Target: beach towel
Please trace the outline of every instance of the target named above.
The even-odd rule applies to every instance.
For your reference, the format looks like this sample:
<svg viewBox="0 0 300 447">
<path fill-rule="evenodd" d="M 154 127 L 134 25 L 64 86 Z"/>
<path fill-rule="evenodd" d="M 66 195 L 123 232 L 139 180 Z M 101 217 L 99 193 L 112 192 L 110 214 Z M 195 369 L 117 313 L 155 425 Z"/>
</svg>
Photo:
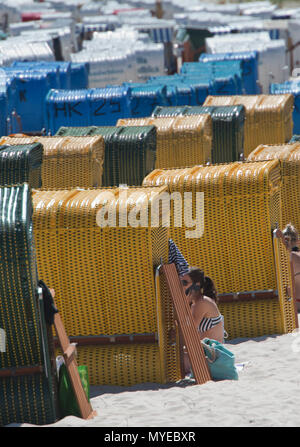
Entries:
<svg viewBox="0 0 300 447">
<path fill-rule="evenodd" d="M 179 276 L 187 274 L 189 269 L 189 266 L 186 260 L 172 239 L 169 239 L 169 255 L 168 262 L 169 264 L 174 263 L 175 265 Z"/>
<path fill-rule="evenodd" d="M 51 293 L 49 289 L 46 285 L 42 280 L 38 280 L 38 286 L 42 288 L 43 294 L 44 311 L 45 315 L 45 319 L 47 324 L 52 325 L 54 324 L 54 317 L 55 313 L 58 313 L 58 309 L 55 306 L 53 298 Z"/>
</svg>

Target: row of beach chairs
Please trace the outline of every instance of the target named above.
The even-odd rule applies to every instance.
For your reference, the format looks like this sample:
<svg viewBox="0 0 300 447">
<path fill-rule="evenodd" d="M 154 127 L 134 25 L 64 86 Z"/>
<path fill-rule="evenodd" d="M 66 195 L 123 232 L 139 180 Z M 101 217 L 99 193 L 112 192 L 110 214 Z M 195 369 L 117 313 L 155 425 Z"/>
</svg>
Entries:
<svg viewBox="0 0 300 447">
<path fill-rule="evenodd" d="M 292 332 L 298 325 L 294 301 L 291 297 L 292 277 L 288 253 L 281 240 L 272 236 L 274 229 L 283 227 L 290 219 L 300 229 L 298 180 L 300 165 L 300 143 L 289 144 L 289 94 L 276 107 L 261 103 L 260 118 L 251 115 L 245 104 L 231 105 L 231 115 L 245 113 L 245 124 L 261 127 L 276 115 L 282 126 L 272 141 L 260 140 L 265 143 L 252 151 L 248 140 L 247 162 L 232 160 L 226 163 L 206 164 L 205 145 L 208 140 L 216 143 L 214 113 L 163 117 L 142 118 L 140 127 L 135 120 L 106 128 L 63 128 L 54 137 L 1 137 L 0 144 L 2 231 L 2 279 L 1 299 L 6 305 L 0 325 L 7 333 L 7 354 L 0 353 L 0 387 L 1 425 L 17 420 L 40 424 L 52 422 L 55 418 L 54 392 L 48 365 L 47 342 L 33 283 L 29 295 L 26 286 L 38 276 L 56 291 L 56 303 L 70 340 L 76 343 L 78 363 L 88 365 L 90 385 L 131 385 L 144 382 L 174 382 L 182 378 L 181 352 L 178 336 L 175 344 L 169 334 L 175 326 L 174 308 L 165 279 L 159 272 L 161 264 L 168 263 L 168 240 L 173 239 L 190 265 L 197 265 L 214 279 L 219 293 L 220 307 L 230 339 Z M 184 151 L 197 155 L 196 147 L 200 148 L 201 163 L 194 161 L 191 166 L 160 166 L 156 165 L 160 152 L 176 153 L 176 144 L 183 149 L 177 154 L 185 164 Z M 181 208 L 171 201 L 169 209 L 158 208 L 158 226 L 152 226 L 153 207 L 162 197 L 174 194 L 182 199 Z M 1 371 L 23 366 L 39 368 L 36 375 L 25 375 L 1 377 Z M 186 219 L 186 214 L 197 223 L 200 237 L 185 237 L 194 229 Z M 32 345 L 40 355 L 26 359 L 20 354 Z M 31 393 L 42 383 L 46 387 L 42 394 L 40 385 L 37 401 L 31 399 Z M 15 387 L 22 393 L 23 401 L 7 391 Z M 174 225 L 175 211 L 182 219 L 183 226 Z M 171 121 L 170 142 L 163 134 Z M 203 213 L 196 222 L 200 196 Z M 14 227 L 11 212 L 21 214 Z M 114 180 L 128 186 L 103 185 Z M 131 215 L 131 222 L 126 227 L 121 220 Z M 238 142 L 235 154 L 246 154 L 245 146 L 242 153 Z M 23 263 L 28 268 L 26 279 L 21 270 Z M 30 317 L 29 307 L 35 307 L 34 317 Z M 268 137 L 268 123 L 261 132 Z M 163 224 L 169 216 L 170 226 Z M 160 128 L 155 121 L 165 122 Z M 12 269 L 8 280 L 7 267 Z M 124 165 L 120 164 L 122 149 Z M 138 225 L 143 217 L 143 227 Z"/>
</svg>

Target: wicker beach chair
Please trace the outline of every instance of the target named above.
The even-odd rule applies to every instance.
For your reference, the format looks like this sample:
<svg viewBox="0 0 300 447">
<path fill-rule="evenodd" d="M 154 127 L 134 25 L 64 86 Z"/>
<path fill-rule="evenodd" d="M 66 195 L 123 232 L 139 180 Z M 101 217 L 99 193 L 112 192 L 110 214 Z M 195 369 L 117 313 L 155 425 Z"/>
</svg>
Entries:
<svg viewBox="0 0 300 447">
<path fill-rule="evenodd" d="M 161 225 L 155 226 L 148 225 L 152 203 L 166 188 L 132 188 L 127 189 L 117 188 L 59 191 L 37 191 L 33 194 L 35 234 L 39 275 L 55 289 L 57 306 L 71 341 L 77 343 L 78 363 L 88 365 L 90 385 L 121 385 L 125 386 L 146 382 L 174 382 L 181 378 L 179 347 L 170 343 L 168 332 L 174 325 L 173 308 L 164 284 L 154 274 L 157 265 L 168 260 L 168 228 Z M 137 203 L 141 214 L 146 216 L 145 226 L 135 225 L 132 212 Z M 131 224 L 125 225 L 123 221 L 125 214 L 131 219 Z M 101 225 L 101 219 L 110 219 L 110 224 Z"/>
<path fill-rule="evenodd" d="M 139 126 L 127 128 L 127 127 L 104 126 L 104 127 L 92 126 L 88 127 L 75 128 L 61 127 L 56 134 L 65 136 L 72 135 L 100 135 L 104 138 L 105 144 L 105 152 L 103 170 L 102 186 L 118 186 L 121 184 L 125 184 L 129 186 L 135 185 L 137 186 L 141 184 L 145 176 L 154 169 L 155 165 L 156 149 L 156 130 L 155 126 Z"/>
<path fill-rule="evenodd" d="M 248 155 L 248 161 L 276 160 L 274 159 L 280 160 L 282 182 L 281 195 L 282 211 L 282 228 L 291 221 L 297 228 L 300 228 L 300 142 L 293 143 L 282 145 L 260 145 Z"/>
<path fill-rule="evenodd" d="M 54 422 L 56 418 L 54 395 L 54 386 L 50 361 L 46 325 L 44 319 L 43 299 L 38 295 L 38 287 L 32 221 L 32 206 L 30 189 L 27 184 L 16 186 L 0 187 L 1 230 L 0 237 L 1 265 L 0 263 L 1 284 L 0 288 L 1 300 L 0 325 L 6 336 L 5 348 L 0 354 L 0 425 L 5 425 L 11 423 L 49 424 Z"/>
<path fill-rule="evenodd" d="M 230 338 L 243 337 L 253 337 L 269 334 L 291 332 L 296 326 L 294 307 L 287 301 L 285 286 L 289 286 L 289 276 L 278 272 L 276 261 L 281 263 L 280 271 L 285 272 L 288 260 L 284 255 L 275 257 L 271 231 L 281 225 L 281 177 L 280 164 L 278 160 L 261 162 L 243 163 L 238 162 L 226 164 L 180 169 L 157 169 L 147 176 L 143 182 L 144 186 L 168 186 L 169 193 L 178 192 L 184 197 L 184 193 L 190 193 L 184 200 L 185 204 L 182 208 L 182 226 L 176 226 L 171 218 L 170 236 L 179 247 L 188 264 L 202 267 L 208 275 L 214 279 L 219 295 L 220 309 L 225 318 L 225 326 Z M 191 230 L 195 231 L 195 216 L 199 216 L 198 229 L 197 234 L 188 235 Z M 175 201 L 170 213 L 174 214 Z"/>
<path fill-rule="evenodd" d="M 204 114 L 209 114 L 212 119 L 212 144 L 211 163 L 221 163 L 237 161 L 243 156 L 244 132 L 245 109 L 243 105 L 235 105 L 233 106 L 187 106 L 177 107 L 179 106 L 167 107 L 157 106 L 152 115 L 153 117 L 174 116 L 180 116 Z"/>
<path fill-rule="evenodd" d="M 251 151 L 261 144 L 282 144 L 287 142 L 291 139 L 293 132 L 293 121 L 292 116 L 294 101 L 293 95 L 289 94 L 281 95 L 260 95 L 208 96 L 205 101 L 204 106 L 244 105 L 246 112 L 244 131 L 244 157 L 247 158 Z"/>
<path fill-rule="evenodd" d="M 41 185 L 41 171 L 43 152 L 43 146 L 39 143 L 35 143 L 31 144 L 22 144 L 11 146 L 5 144 L 0 146 L 0 185 L 11 185 L 20 184 L 26 182 L 33 188 L 39 188 Z"/>
<path fill-rule="evenodd" d="M 80 187 L 94 187 L 101 186 L 104 152 L 104 139 L 100 136 L 89 136 L 73 137 L 56 136 L 52 137 L 1 137 L 0 144 L 4 144 L 13 145 L 39 143 L 43 145 L 42 182 L 42 187 L 45 189 L 54 188 L 58 189 Z"/>
<path fill-rule="evenodd" d="M 157 130 L 157 143 L 155 168 L 166 168 L 192 166 L 196 164 L 203 164 L 211 160 L 212 134 L 212 121 L 210 115 L 205 114 L 201 115 L 168 117 L 154 117 L 134 119 L 121 119 L 117 122 L 117 126 L 143 126 L 154 125 Z"/>
</svg>

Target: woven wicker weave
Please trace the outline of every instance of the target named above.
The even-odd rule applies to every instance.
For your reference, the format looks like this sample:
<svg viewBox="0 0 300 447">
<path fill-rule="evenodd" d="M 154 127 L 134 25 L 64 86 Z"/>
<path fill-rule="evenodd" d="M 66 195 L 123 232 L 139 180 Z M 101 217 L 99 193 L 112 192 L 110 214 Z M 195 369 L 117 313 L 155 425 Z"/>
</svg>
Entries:
<svg viewBox="0 0 300 447">
<path fill-rule="evenodd" d="M 37 280 L 36 263 L 31 219 L 32 207 L 30 191 L 27 184 L 20 186 L 0 188 L 0 203 L 1 213 L 0 236 L 1 240 L 0 247 L 1 258 L 0 271 L 1 280 L 0 295 L 1 300 L 0 327 L 5 330 L 6 336 L 5 351 L 0 353 L 0 426 L 15 422 L 21 423 L 44 424 L 55 422 L 55 415 L 50 368 L 49 353 L 43 316 L 38 305 L 37 294 Z M 42 369 L 35 373 L 25 373 L 24 369 L 31 369 L 38 367 Z M 44 345 L 41 343 L 44 337 Z M 46 367 L 48 371 L 48 377 L 46 373 Z"/>
<path fill-rule="evenodd" d="M 67 127 L 63 126 L 59 128 L 60 129 L 56 132 L 55 136 L 88 136 L 92 134 L 93 130 L 97 128 L 96 126 L 76 127 Z"/>
<path fill-rule="evenodd" d="M 254 95 L 232 96 L 208 96 L 203 106 L 238 105 L 244 105 L 246 111 L 246 115 L 244 133 L 244 156 L 248 157 L 249 153 L 260 144 L 279 144 L 287 142 L 292 138 L 293 122 L 292 116 L 294 100 L 293 95 L 289 94 L 281 95 Z"/>
<path fill-rule="evenodd" d="M 212 139 L 212 152 L 211 159 L 212 163 L 224 163 L 234 161 L 238 161 L 243 153 L 244 139 L 244 128 L 245 110 L 244 106 L 241 105 L 237 106 L 184 106 L 180 107 L 176 106 L 172 107 L 165 107 L 157 106 L 152 115 L 154 117 L 191 115 L 206 114 L 210 114 L 212 119 L 213 132 Z"/>
<path fill-rule="evenodd" d="M 32 143 L 34 144 L 10 146 L 6 145 L 0 146 L 0 185 L 11 185 L 20 184 L 26 182 L 33 188 L 39 188 L 41 185 L 41 171 L 43 152 L 43 146 L 39 143 Z"/>
<path fill-rule="evenodd" d="M 279 161 L 244 163 L 237 162 L 228 164 L 172 170 L 156 170 L 146 177 L 143 184 L 147 186 L 168 185 L 170 192 L 193 192 L 192 205 L 187 204 L 187 208 L 192 207 L 194 218 L 196 214 L 196 192 L 204 192 L 204 234 L 198 238 L 188 238 L 186 231 L 191 229 L 186 226 L 176 227 L 171 219 L 171 236 L 190 265 L 195 265 L 204 269 L 206 273 L 214 279 L 219 294 L 265 290 L 277 290 L 277 284 L 271 230 L 281 225 L 280 206 L 280 188 L 281 182 Z M 253 320 L 255 312 L 249 303 L 244 302 L 237 304 L 222 304 L 220 309 L 226 313 L 225 324 L 231 338 L 238 336 L 256 336 L 268 333 L 282 333 L 284 315 L 280 314 L 276 318 L 272 315 L 261 315 Z M 278 300 L 266 302 L 265 308 L 269 311 L 279 312 Z M 244 312 L 245 317 L 239 326 L 238 321 Z M 247 317 L 248 308 L 252 310 Z M 197 215 L 202 215 L 199 209 Z"/>
<path fill-rule="evenodd" d="M 204 163 L 211 160 L 212 132 L 212 121 L 210 115 L 204 115 L 169 117 L 162 117 L 154 118 L 154 117 L 135 119 L 121 119 L 117 122 L 117 126 L 139 126 L 154 125 L 157 130 L 157 140 L 156 159 L 155 168 L 161 168 L 182 167 L 195 165 Z"/>
<path fill-rule="evenodd" d="M 140 186 L 144 177 L 155 168 L 156 146 L 156 130 L 155 126 L 137 126 L 128 128 L 124 127 L 107 126 L 101 127 L 91 126 L 76 128 L 61 127 L 58 132 L 61 135 L 100 135 L 104 138 L 105 144 L 105 151 L 102 186 L 118 186 L 121 184 Z"/>
<path fill-rule="evenodd" d="M 42 143 L 44 150 L 42 168 L 42 187 L 46 189 L 51 188 L 61 189 L 63 188 L 86 187 L 92 187 L 101 186 L 102 176 L 102 169 L 104 154 L 104 141 L 101 136 L 79 137 L 73 137 L 56 136 L 52 137 L 1 137 L 0 144 L 8 144 L 12 145 L 21 144 L 30 144 L 36 142 Z"/>
<path fill-rule="evenodd" d="M 249 161 L 253 161 L 279 159 L 281 161 L 282 179 L 282 229 L 287 223 L 291 222 L 298 228 L 300 228 L 300 142 L 295 142 L 297 143 L 282 145 L 261 145 L 251 152 L 248 158 Z"/>
<path fill-rule="evenodd" d="M 128 209 L 128 220 L 135 203 L 139 205 L 142 213 L 150 211 L 150 195 L 153 199 L 166 188 L 116 189 L 56 191 L 36 191 L 33 197 L 34 207 L 34 222 L 39 274 L 50 286 L 55 288 L 57 305 L 69 336 L 100 336 L 108 338 L 136 334 L 160 334 L 158 343 L 104 346 L 78 346 L 78 364 L 88 364 L 91 385 L 104 384 L 127 385 L 144 382 L 174 381 L 180 378 L 178 354 L 175 347 L 171 346 L 165 331 L 173 325 L 173 307 L 166 301 L 163 285 L 160 299 L 156 302 L 154 274 L 154 267 L 159 264 L 161 258 L 166 262 L 168 255 L 168 229 L 161 226 L 135 228 L 132 219 L 126 228 L 119 219 Z M 96 219 L 102 208 L 112 214 L 117 209 L 116 226 L 99 227 Z M 105 197 L 108 203 L 103 208 Z"/>
<path fill-rule="evenodd" d="M 121 130 L 113 126 L 105 126 L 101 127 L 91 126 L 85 127 L 62 127 L 58 130 L 57 135 L 70 136 L 78 136 L 83 135 L 88 136 L 94 133 L 103 137 L 105 146 L 105 152 L 103 168 L 102 186 L 117 186 L 117 178 L 116 180 L 117 170 L 113 168 L 116 164 L 115 160 L 114 141 L 116 136 Z"/>
</svg>

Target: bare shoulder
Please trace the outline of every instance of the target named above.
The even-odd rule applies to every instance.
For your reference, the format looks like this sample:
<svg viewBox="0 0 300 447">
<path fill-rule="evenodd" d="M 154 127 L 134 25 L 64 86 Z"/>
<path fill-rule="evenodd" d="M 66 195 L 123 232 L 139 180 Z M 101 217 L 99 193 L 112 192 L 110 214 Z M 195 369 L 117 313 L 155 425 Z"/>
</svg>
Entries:
<svg viewBox="0 0 300 447">
<path fill-rule="evenodd" d="M 192 314 L 195 320 L 196 324 L 199 324 L 204 315 L 206 314 L 207 310 L 205 305 L 203 301 L 196 303 L 194 303 L 191 307 Z"/>
<path fill-rule="evenodd" d="M 213 310 L 217 310 L 218 312 L 218 308 L 216 302 L 212 299 L 206 296 L 203 297 L 203 302 L 206 309 L 209 310 L 207 309 Z"/>
</svg>

